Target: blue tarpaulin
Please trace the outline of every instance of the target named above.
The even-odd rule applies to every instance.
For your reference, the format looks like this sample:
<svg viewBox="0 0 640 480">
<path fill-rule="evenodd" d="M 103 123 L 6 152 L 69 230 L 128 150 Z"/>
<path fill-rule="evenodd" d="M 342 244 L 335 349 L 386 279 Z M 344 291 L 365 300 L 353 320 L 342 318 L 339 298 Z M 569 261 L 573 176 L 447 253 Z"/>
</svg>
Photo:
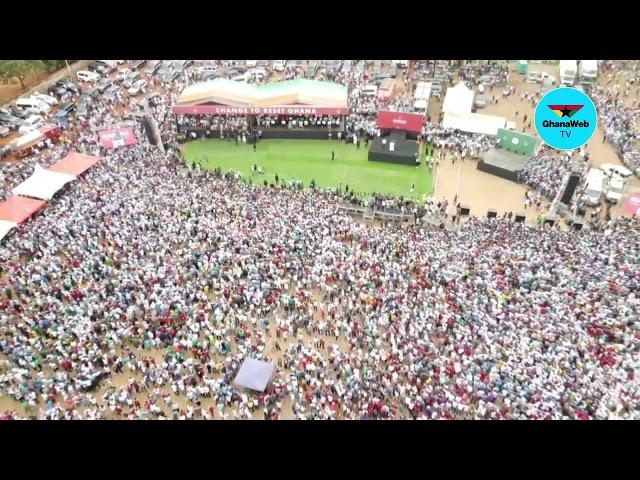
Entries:
<svg viewBox="0 0 640 480">
<path fill-rule="evenodd" d="M 235 378 L 234 383 L 239 386 L 253 390 L 263 392 L 273 378 L 275 371 L 275 365 L 271 363 L 258 360 L 251 358 L 246 358 L 241 366 L 239 371 Z"/>
</svg>

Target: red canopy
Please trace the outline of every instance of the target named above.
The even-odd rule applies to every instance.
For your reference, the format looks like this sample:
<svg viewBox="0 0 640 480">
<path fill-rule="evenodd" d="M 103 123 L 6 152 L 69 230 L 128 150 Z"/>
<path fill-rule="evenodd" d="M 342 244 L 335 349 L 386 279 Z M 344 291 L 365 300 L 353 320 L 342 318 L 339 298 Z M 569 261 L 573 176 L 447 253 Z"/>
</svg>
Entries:
<svg viewBox="0 0 640 480">
<path fill-rule="evenodd" d="M 0 204 L 0 220 L 4 220 L 20 224 L 25 221 L 36 212 L 45 206 L 45 201 L 28 198 L 17 196 L 10 197 L 4 202 Z"/>
<path fill-rule="evenodd" d="M 50 171 L 69 174 L 73 175 L 77 177 L 79 176 L 99 161 L 99 157 L 97 157 L 81 154 L 74 152 L 70 152 L 68 155 L 49 168 Z"/>
</svg>

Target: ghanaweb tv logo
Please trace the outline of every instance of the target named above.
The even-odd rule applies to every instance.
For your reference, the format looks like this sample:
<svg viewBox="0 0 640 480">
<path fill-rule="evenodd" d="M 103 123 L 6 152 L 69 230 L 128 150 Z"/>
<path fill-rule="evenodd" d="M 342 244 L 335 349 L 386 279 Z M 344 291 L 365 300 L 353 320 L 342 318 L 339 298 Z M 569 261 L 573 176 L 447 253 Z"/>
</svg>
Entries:
<svg viewBox="0 0 640 480">
<path fill-rule="evenodd" d="M 568 87 L 564 87 L 553 90 L 545 95 L 537 105 L 535 113 L 535 124 L 539 135 L 549 146 L 562 150 L 571 150 L 582 146 L 593 136 L 597 123 L 597 117 L 595 107 L 590 98 L 581 91 Z"/>
</svg>

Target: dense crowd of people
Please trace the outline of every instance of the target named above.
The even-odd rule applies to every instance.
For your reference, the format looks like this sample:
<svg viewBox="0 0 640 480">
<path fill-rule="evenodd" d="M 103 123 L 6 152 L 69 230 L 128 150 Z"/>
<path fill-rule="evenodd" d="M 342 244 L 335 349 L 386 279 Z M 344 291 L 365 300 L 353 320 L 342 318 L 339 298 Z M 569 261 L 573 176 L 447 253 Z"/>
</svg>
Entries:
<svg viewBox="0 0 640 480">
<path fill-rule="evenodd" d="M 579 174 L 584 178 L 589 170 L 589 158 L 584 148 L 569 152 L 555 150 L 547 147 L 543 147 L 530 159 L 521 174 L 520 179 L 529 186 L 536 190 L 549 200 L 551 200 L 555 198 L 567 177 L 568 173 L 575 172 Z"/>
<path fill-rule="evenodd" d="M 435 147 L 441 150 L 446 149 L 453 152 L 458 152 L 463 158 L 468 156 L 476 159 L 481 153 L 488 150 L 496 145 L 495 139 L 489 135 L 474 134 L 460 131 L 456 129 L 446 128 L 437 123 L 427 122 L 423 128 L 422 136 L 425 141 Z"/>
<path fill-rule="evenodd" d="M 72 148 L 103 156 L 98 164 L 57 196 L 41 214 L 16 229 L 0 246 L 0 392 L 21 406 L 0 412 L 3 418 L 76 419 L 411 419 L 640 419 L 640 321 L 640 274 L 638 262 L 640 219 L 616 218 L 591 231 L 570 232 L 542 226 L 535 228 L 501 219 L 469 219 L 453 232 L 420 224 L 366 224 L 339 212 L 345 193 L 314 189 L 261 188 L 220 172 L 203 172 L 185 165 L 179 157 L 174 123 L 167 111 L 169 96 L 155 110 L 168 150 L 164 154 L 137 131 L 138 144 L 104 152 L 91 130 L 80 131 Z M 277 375 L 264 393 L 251 393 L 235 386 L 233 379 L 247 356 L 276 363 Z M 375 194 L 366 204 L 385 209 L 412 208 L 404 200 Z M 427 206 L 448 216 L 454 205 L 433 200 Z M 61 145 L 50 152 L 52 164 L 67 146 Z M 451 140 L 458 148 L 473 148 L 462 140 Z M 485 140 L 473 138 L 479 149 Z"/>
<path fill-rule="evenodd" d="M 640 91 L 640 83 L 635 83 L 636 70 L 618 70 L 614 69 L 608 75 L 607 84 L 597 85 L 591 96 L 597 106 L 599 121 L 603 124 L 605 131 L 605 140 L 613 146 L 622 162 L 630 169 L 634 171 L 640 168 L 640 134 L 638 130 L 638 125 L 640 121 L 640 104 L 627 104 L 628 98 L 637 98 Z M 615 82 L 627 73 L 624 88 Z M 636 95 L 631 95 L 632 91 Z"/>
<path fill-rule="evenodd" d="M 0 353 L 7 360 L 0 378 L 3 391 L 23 403 L 24 412 L 10 412 L 10 417 L 83 418 L 252 418 L 256 411 L 266 418 L 280 418 L 285 400 L 295 418 L 638 418 L 639 395 L 634 382 L 640 336 L 637 320 L 639 275 L 635 266 L 638 220 L 612 222 L 606 231 L 575 236 L 558 230 L 537 230 L 503 221 L 471 220 L 457 234 L 414 227 L 372 227 L 336 213 L 335 196 L 318 191 L 274 190 L 254 187 L 191 170 L 144 144 L 115 151 L 47 208 L 44 214 L 19 228 L 0 250 L 7 281 L 3 292 Z M 231 383 L 244 356 L 270 359 L 278 364 L 278 376 L 265 395 L 249 395 Z"/>
</svg>

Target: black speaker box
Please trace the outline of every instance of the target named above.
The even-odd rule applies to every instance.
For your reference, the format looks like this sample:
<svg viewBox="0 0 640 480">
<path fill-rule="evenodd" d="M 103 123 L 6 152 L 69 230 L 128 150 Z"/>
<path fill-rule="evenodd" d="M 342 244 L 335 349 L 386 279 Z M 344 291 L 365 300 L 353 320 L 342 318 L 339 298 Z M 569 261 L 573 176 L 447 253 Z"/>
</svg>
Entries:
<svg viewBox="0 0 640 480">
<path fill-rule="evenodd" d="M 572 173 L 569 178 L 567 185 L 562 195 L 561 199 L 561 203 L 567 205 L 571 205 L 571 200 L 576 189 L 580 181 L 581 176 L 576 173 Z"/>
<path fill-rule="evenodd" d="M 470 213 L 470 207 L 466 205 L 460 205 L 460 216 L 468 216 Z"/>
<path fill-rule="evenodd" d="M 514 219 L 515 223 L 524 223 L 526 217 L 524 213 L 516 213 Z"/>
<path fill-rule="evenodd" d="M 487 218 L 496 218 L 497 216 L 497 211 L 494 209 L 489 209 L 487 213 Z"/>
</svg>

